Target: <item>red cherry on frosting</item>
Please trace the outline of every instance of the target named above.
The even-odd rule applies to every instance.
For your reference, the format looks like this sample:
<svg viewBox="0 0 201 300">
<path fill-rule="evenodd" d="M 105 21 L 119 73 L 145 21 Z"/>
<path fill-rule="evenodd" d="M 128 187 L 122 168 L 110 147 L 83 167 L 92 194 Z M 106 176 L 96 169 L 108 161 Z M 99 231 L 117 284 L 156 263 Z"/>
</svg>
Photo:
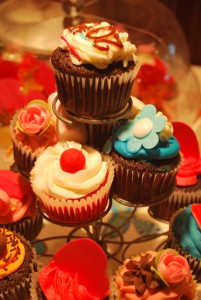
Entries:
<svg viewBox="0 0 201 300">
<path fill-rule="evenodd" d="M 83 153 L 78 149 L 74 148 L 71 148 L 66 150 L 61 154 L 60 161 L 60 165 L 63 171 L 71 173 L 74 173 L 78 171 L 83 169 L 85 165 L 85 157 Z"/>
</svg>

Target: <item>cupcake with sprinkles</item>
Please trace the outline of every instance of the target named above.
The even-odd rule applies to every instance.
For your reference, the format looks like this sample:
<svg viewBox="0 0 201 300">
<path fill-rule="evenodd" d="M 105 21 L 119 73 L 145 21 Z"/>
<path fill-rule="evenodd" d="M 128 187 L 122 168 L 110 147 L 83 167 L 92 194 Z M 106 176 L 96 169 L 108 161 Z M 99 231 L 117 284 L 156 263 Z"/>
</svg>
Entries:
<svg viewBox="0 0 201 300">
<path fill-rule="evenodd" d="M 82 145 L 73 141 L 59 142 L 53 147 L 47 147 L 37 160 L 33 169 L 32 168 L 30 179 L 33 190 L 38 197 L 39 201 L 39 205 L 49 218 L 63 224 L 88 222 L 101 216 L 107 207 L 109 202 L 110 191 L 114 176 L 114 167 L 111 158 L 107 155 L 103 155 L 98 151 L 88 146 Z"/>
<path fill-rule="evenodd" d="M 53 52 L 51 56 L 51 61 L 56 81 L 58 96 L 66 111 L 79 116 L 94 118 L 111 115 L 117 113 L 127 105 L 129 100 L 134 79 L 139 68 L 139 64 L 136 55 L 136 47 L 128 39 L 128 33 L 124 32 L 119 32 L 115 27 L 106 22 L 92 22 L 68 27 L 64 30 L 61 36 L 59 45 Z"/>
<path fill-rule="evenodd" d="M 37 158 L 43 151 L 46 147 L 51 145 L 55 145 L 57 141 L 57 136 L 54 123 L 53 125 L 52 116 L 49 106 L 45 101 L 39 100 L 34 100 L 30 102 L 29 101 L 28 105 L 16 112 L 10 124 L 10 132 L 13 143 L 13 150 L 14 160 L 18 168 L 24 175 L 28 177 L 31 170 Z"/>
<path fill-rule="evenodd" d="M 115 199 L 127 205 L 147 206 L 155 204 L 168 197 L 173 191 L 176 184 L 176 175 L 181 161 L 181 157 L 179 144 L 173 135 L 173 126 L 161 112 L 157 112 L 155 106 L 148 104 L 143 107 L 133 120 L 129 120 L 117 127 L 114 131 L 111 144 L 107 150 L 110 154 L 115 164 L 114 195 Z"/>
<path fill-rule="evenodd" d="M 35 258 L 35 253 L 29 242 L 28 242 L 21 236 L 4 228 L 0 228 L 0 299 L 4 300 L 11 299 L 19 300 L 24 299 L 31 299 L 31 287 L 36 286 L 37 274 L 37 268 Z"/>
</svg>

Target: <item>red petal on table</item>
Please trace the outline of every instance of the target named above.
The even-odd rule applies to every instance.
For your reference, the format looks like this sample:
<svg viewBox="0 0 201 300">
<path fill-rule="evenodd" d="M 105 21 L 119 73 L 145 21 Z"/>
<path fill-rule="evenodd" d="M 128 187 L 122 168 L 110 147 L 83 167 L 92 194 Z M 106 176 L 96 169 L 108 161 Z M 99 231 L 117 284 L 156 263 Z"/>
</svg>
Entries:
<svg viewBox="0 0 201 300">
<path fill-rule="evenodd" d="M 47 97 L 55 91 L 56 85 L 54 74 L 48 63 L 47 63 L 43 61 L 38 61 L 38 67 L 35 73 L 35 79 L 39 84 L 43 86 L 44 90 L 44 93 L 46 96 Z"/>
<path fill-rule="evenodd" d="M 195 219 L 197 224 L 201 231 L 201 204 L 192 204 L 191 209 L 192 209 L 192 213 Z"/>
<path fill-rule="evenodd" d="M 191 127 L 186 124 L 182 122 L 174 121 L 172 123 L 174 130 L 173 134 L 174 134 L 180 145 L 180 150 L 186 158 L 190 157 L 194 157 L 198 159 L 200 158 L 199 146 L 198 143 L 197 138 L 194 132 L 191 128 Z"/>
<path fill-rule="evenodd" d="M 19 83 L 16 79 L 12 78 L 7 78 L 0 80 L 0 112 L 3 111 L 8 111 L 6 112 L 12 113 L 17 109 L 21 108 L 22 107 L 26 104 L 26 101 L 22 94 L 20 93 L 19 88 Z"/>
<path fill-rule="evenodd" d="M 88 292 L 95 297 L 103 298 L 107 296 L 109 288 L 109 281 L 105 274 L 106 269 L 107 265 L 107 259 L 106 255 L 100 246 L 95 242 L 87 238 L 79 238 L 81 239 L 74 240 L 66 244 L 56 253 L 54 257 L 56 265 L 63 271 L 68 273 L 74 278 L 76 273 L 78 273 L 79 283 L 85 286 Z"/>
<path fill-rule="evenodd" d="M 13 78 L 17 78 L 17 76 L 19 64 L 14 62 L 3 60 L 0 56 L 0 79 L 2 78 L 6 78 L 8 77 Z"/>
</svg>

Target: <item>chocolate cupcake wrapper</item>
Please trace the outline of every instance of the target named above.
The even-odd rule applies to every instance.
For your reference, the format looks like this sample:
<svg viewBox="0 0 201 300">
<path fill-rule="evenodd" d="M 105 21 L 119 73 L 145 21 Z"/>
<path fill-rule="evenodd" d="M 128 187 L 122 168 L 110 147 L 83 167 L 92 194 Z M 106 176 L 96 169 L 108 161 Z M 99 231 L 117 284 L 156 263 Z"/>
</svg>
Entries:
<svg viewBox="0 0 201 300">
<path fill-rule="evenodd" d="M 176 237 L 173 231 L 172 230 L 172 226 L 174 221 L 176 217 L 184 208 L 181 208 L 175 212 L 170 220 L 168 238 L 167 243 L 167 247 L 173 248 L 174 249 L 180 253 L 180 254 L 186 258 L 189 264 L 192 271 L 192 273 L 199 284 L 201 281 L 201 260 L 198 259 L 194 257 L 189 254 L 180 246 L 179 242 Z"/>
<path fill-rule="evenodd" d="M 106 142 L 110 137 L 112 133 L 113 128 L 116 126 L 117 122 L 110 122 L 112 123 L 100 124 L 86 124 L 87 134 L 88 137 L 87 142 L 88 145 L 93 147 L 97 149 L 102 149 Z"/>
<path fill-rule="evenodd" d="M 10 126 L 10 131 L 11 137 L 13 144 L 13 153 L 15 162 L 21 173 L 27 177 L 29 177 L 29 174 L 34 165 L 35 162 L 38 156 L 36 152 L 32 152 L 32 150 L 26 146 L 22 144 L 23 143 L 15 138 L 14 129 L 17 119 L 18 112 L 16 114 L 11 121 Z"/>
<path fill-rule="evenodd" d="M 159 220 L 169 222 L 172 216 L 178 209 L 183 208 L 188 205 L 194 203 L 201 203 L 201 191 L 197 190 L 198 191 L 184 191 L 180 188 L 177 187 L 174 191 L 172 195 L 166 200 L 159 203 L 159 204 L 149 207 L 149 214 L 153 217 Z"/>
<path fill-rule="evenodd" d="M 54 72 L 58 91 L 58 96 L 66 111 L 74 114 L 80 116 L 96 117 L 105 116 L 116 113 L 125 107 L 130 97 L 131 92 L 134 79 L 139 69 L 138 63 L 133 71 L 126 72 L 121 75 L 114 76 L 101 78 L 97 77 L 93 78 L 81 77 L 62 73 L 58 70 L 53 67 Z"/>
<path fill-rule="evenodd" d="M 42 228 L 43 224 L 43 219 L 38 213 L 36 216 L 30 217 L 26 217 L 17 222 L 6 224 L 0 224 L 0 227 L 4 227 L 12 231 L 14 231 L 24 236 L 26 240 L 33 241 L 40 232 Z"/>
<path fill-rule="evenodd" d="M 110 157 L 104 154 L 103 159 L 108 162 L 108 176 L 107 181 L 104 186 L 103 186 L 95 193 L 91 196 L 77 200 L 55 198 L 51 197 L 40 191 L 35 191 L 39 199 L 40 205 L 49 218 L 62 223 L 73 223 L 86 222 L 91 220 L 99 216 L 103 213 L 106 208 L 108 204 L 108 199 L 110 195 L 110 191 L 112 184 L 114 176 L 114 166 L 112 161 Z"/>
<path fill-rule="evenodd" d="M 174 169 L 168 172 L 162 173 L 151 173 L 147 170 L 142 172 L 135 170 L 131 170 L 126 167 L 116 164 L 115 171 L 116 169 L 116 176 L 114 182 L 114 198 L 119 198 L 126 202 L 130 202 L 134 205 L 141 206 L 145 206 L 154 205 L 170 196 L 174 189 L 176 184 L 176 175 L 178 168 L 174 168 Z"/>
</svg>

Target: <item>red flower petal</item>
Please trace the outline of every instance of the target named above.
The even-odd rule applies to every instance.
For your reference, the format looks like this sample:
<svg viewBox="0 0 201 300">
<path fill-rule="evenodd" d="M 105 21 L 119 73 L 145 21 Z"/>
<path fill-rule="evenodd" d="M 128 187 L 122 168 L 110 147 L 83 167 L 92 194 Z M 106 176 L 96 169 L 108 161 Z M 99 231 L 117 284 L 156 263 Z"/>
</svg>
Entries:
<svg viewBox="0 0 201 300">
<path fill-rule="evenodd" d="M 192 204 L 191 209 L 192 209 L 192 213 L 195 219 L 197 224 L 201 231 L 201 204 Z"/>
<path fill-rule="evenodd" d="M 87 238 L 82 238 L 80 239 L 74 240 L 64 245 L 55 255 L 55 262 L 58 267 L 65 272 L 67 272 L 74 278 L 76 273 L 78 273 L 79 283 L 84 285 L 89 293 L 94 296 L 102 299 L 108 295 L 109 287 L 109 281 L 105 274 L 106 269 L 107 265 L 107 259 L 106 255 L 100 246 L 95 242 Z"/>
</svg>

